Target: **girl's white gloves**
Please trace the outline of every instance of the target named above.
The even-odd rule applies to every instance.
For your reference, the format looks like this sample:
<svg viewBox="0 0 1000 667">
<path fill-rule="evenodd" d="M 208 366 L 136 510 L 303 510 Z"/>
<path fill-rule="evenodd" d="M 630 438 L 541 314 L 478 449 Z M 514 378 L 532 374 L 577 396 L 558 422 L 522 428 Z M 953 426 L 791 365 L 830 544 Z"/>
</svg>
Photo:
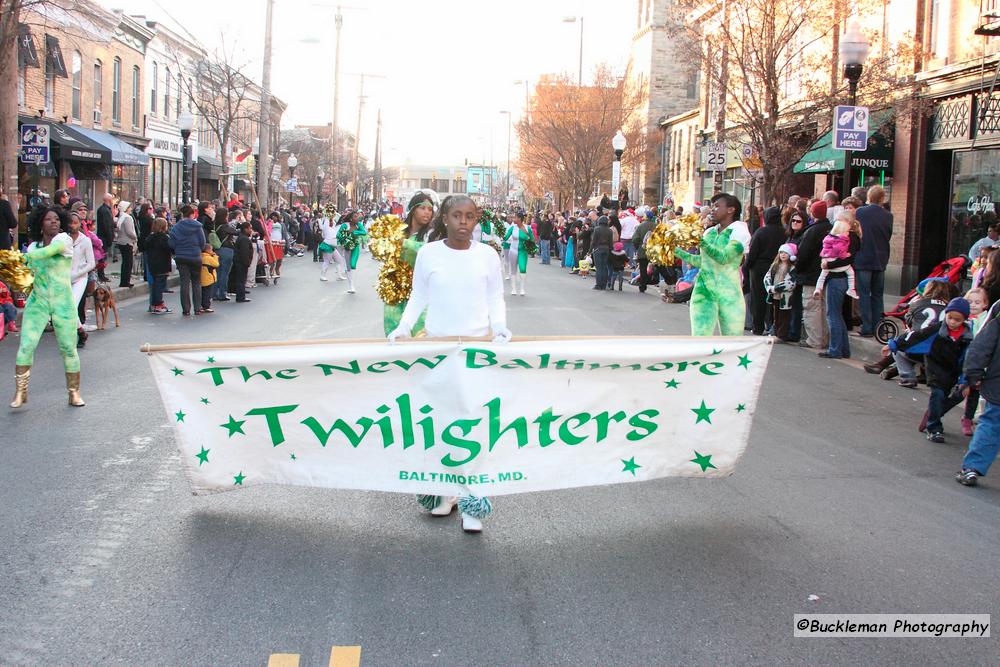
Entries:
<svg viewBox="0 0 1000 667">
<path fill-rule="evenodd" d="M 401 325 L 388 334 L 387 338 L 390 344 L 394 344 L 398 338 L 411 338 L 411 332 L 403 327 Z"/>
<path fill-rule="evenodd" d="M 494 338 L 492 342 L 498 344 L 503 344 L 509 342 L 512 337 L 512 332 L 505 326 L 498 326 L 493 329 Z M 410 331 L 401 326 L 388 334 L 387 338 L 389 343 L 394 344 L 398 338 L 411 338 Z"/>
</svg>

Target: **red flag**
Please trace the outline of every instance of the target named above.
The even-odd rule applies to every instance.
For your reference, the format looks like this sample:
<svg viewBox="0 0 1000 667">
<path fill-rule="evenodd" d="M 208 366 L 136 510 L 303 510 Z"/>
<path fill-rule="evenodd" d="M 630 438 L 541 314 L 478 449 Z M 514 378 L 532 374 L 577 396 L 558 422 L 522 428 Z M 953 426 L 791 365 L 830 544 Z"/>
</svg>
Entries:
<svg viewBox="0 0 1000 667">
<path fill-rule="evenodd" d="M 252 152 L 252 148 L 248 148 L 243 152 L 238 154 L 236 158 L 236 162 L 241 162 L 245 160 Z"/>
</svg>

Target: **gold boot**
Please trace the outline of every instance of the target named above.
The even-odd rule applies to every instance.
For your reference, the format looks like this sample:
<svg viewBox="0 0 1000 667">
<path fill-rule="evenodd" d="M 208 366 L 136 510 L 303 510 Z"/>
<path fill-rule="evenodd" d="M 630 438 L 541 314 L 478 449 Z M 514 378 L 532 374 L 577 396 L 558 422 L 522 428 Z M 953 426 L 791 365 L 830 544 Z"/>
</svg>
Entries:
<svg viewBox="0 0 1000 667">
<path fill-rule="evenodd" d="M 16 365 L 15 370 L 16 393 L 10 405 L 11 408 L 18 408 L 28 401 L 28 389 L 31 365 L 26 366 Z"/>
<path fill-rule="evenodd" d="M 68 393 L 68 397 L 69 405 L 75 407 L 82 407 L 86 405 L 82 398 L 79 391 L 80 385 L 80 372 L 71 373 L 66 371 L 66 382 Z"/>
</svg>

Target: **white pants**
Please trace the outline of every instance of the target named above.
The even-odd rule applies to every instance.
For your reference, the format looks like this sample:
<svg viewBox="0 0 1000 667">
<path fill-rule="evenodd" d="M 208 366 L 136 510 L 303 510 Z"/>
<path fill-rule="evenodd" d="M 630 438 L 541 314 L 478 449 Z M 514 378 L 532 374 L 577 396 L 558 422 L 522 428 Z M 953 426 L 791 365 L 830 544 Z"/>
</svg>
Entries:
<svg viewBox="0 0 1000 667">
<path fill-rule="evenodd" d="M 503 274 L 504 279 L 509 279 L 511 274 L 510 273 L 509 261 L 510 249 L 502 249 L 501 260 L 502 276 Z"/>
<path fill-rule="evenodd" d="M 332 252 L 326 253 L 322 253 L 322 266 L 321 275 L 326 278 L 331 261 L 336 265 L 338 276 L 344 276 L 346 266 L 344 259 L 339 248 Z"/>
<path fill-rule="evenodd" d="M 257 243 L 252 243 L 252 258 L 248 269 L 246 287 L 251 288 L 256 284 L 256 269 L 259 256 Z"/>
<path fill-rule="evenodd" d="M 71 287 L 74 304 L 74 306 L 78 307 L 81 300 L 84 296 L 88 282 L 88 275 L 83 276 L 72 283 Z M 85 321 L 80 321 L 81 326 L 85 325 Z"/>
</svg>

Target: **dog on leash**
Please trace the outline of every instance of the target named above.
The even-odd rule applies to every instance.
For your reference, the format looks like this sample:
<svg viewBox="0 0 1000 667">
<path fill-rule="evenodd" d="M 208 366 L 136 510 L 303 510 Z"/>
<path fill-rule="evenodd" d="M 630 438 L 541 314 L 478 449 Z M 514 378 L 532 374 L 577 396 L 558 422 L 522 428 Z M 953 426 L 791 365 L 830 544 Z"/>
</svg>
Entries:
<svg viewBox="0 0 1000 667">
<path fill-rule="evenodd" d="M 108 320 L 109 310 L 113 311 L 116 328 L 120 326 L 119 315 L 113 291 L 109 284 L 103 283 L 97 286 L 94 293 L 95 309 L 95 317 L 98 330 L 104 330 Z"/>
</svg>

